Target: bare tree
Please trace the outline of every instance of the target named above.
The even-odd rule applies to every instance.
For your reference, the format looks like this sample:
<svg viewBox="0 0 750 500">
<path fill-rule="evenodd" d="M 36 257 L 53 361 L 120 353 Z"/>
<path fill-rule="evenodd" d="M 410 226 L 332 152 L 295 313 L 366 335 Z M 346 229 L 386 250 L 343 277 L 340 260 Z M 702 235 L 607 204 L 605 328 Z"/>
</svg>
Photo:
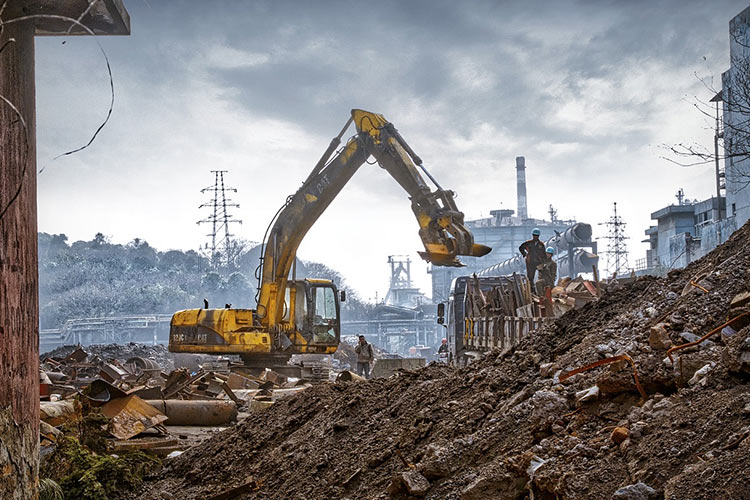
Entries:
<svg viewBox="0 0 750 500">
<path fill-rule="evenodd" d="M 712 80 L 696 76 L 713 98 L 709 100 L 694 98 L 693 107 L 706 118 L 706 128 L 714 130 L 714 144 L 710 147 L 697 143 L 681 143 L 664 146 L 670 153 L 662 158 L 679 165 L 686 167 L 716 163 L 718 171 L 720 162 L 726 162 L 726 180 L 738 191 L 750 185 L 750 44 L 747 26 L 743 26 L 730 34 L 735 45 L 731 53 L 731 67 L 722 76 L 722 88 L 717 90 Z"/>
</svg>

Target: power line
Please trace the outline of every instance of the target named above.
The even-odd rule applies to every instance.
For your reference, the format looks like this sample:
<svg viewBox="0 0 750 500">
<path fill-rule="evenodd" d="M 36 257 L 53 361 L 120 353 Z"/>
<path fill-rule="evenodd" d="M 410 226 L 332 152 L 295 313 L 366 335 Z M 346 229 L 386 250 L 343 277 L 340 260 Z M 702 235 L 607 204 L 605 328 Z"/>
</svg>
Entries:
<svg viewBox="0 0 750 500">
<path fill-rule="evenodd" d="M 215 177 L 214 185 L 201 189 L 201 193 L 213 193 L 210 201 L 199 206 L 200 210 L 207 207 L 211 212 L 208 217 L 197 222 L 198 225 L 207 223 L 211 225 L 211 232 L 207 235 L 210 239 L 210 243 L 206 243 L 202 250 L 208 254 L 212 267 L 216 268 L 227 267 L 233 264 L 236 257 L 237 245 L 232 239 L 234 235 L 230 233 L 230 224 L 235 223 L 242 224 L 241 220 L 233 218 L 228 209 L 232 207 L 239 208 L 239 204 L 232 202 L 227 196 L 227 192 L 237 192 L 237 189 L 225 186 L 224 177 L 226 170 L 211 170 Z"/>
</svg>

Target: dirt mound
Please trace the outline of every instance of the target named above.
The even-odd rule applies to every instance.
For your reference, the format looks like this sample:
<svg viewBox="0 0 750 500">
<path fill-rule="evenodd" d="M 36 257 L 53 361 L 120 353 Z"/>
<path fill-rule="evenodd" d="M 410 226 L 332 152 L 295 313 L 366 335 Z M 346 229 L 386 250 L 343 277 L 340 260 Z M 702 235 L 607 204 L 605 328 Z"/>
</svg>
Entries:
<svg viewBox="0 0 750 500">
<path fill-rule="evenodd" d="M 186 499 L 206 498 L 239 486 L 232 498 L 283 499 L 347 499 L 406 498 L 451 499 L 656 499 L 747 498 L 750 449 L 750 328 L 739 321 L 699 345 L 673 353 L 674 363 L 668 360 L 667 348 L 699 338 L 743 310 L 742 299 L 730 306 L 733 297 L 750 290 L 750 225 L 745 225 L 725 244 L 684 270 L 671 272 L 666 278 L 645 277 L 607 293 L 602 299 L 563 316 L 557 323 L 523 340 L 512 352 L 490 353 L 472 366 L 458 370 L 434 365 L 386 379 L 340 385 L 323 384 L 280 402 L 168 462 L 166 468 L 129 498 L 160 499 L 170 494 Z M 574 375 L 560 382 L 561 374 L 584 365 L 621 354 L 630 357 Z M 642 401 L 628 359 L 632 361 L 647 399 Z"/>
</svg>

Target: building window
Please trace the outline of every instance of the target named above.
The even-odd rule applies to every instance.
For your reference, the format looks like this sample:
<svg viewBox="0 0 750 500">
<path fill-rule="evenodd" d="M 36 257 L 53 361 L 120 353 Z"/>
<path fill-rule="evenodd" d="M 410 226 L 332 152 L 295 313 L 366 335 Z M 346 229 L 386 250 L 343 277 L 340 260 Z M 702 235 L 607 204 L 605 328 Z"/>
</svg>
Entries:
<svg viewBox="0 0 750 500">
<path fill-rule="evenodd" d="M 731 208 L 732 206 L 732 215 L 735 215 L 736 213 L 736 203 L 732 203 Z"/>
</svg>

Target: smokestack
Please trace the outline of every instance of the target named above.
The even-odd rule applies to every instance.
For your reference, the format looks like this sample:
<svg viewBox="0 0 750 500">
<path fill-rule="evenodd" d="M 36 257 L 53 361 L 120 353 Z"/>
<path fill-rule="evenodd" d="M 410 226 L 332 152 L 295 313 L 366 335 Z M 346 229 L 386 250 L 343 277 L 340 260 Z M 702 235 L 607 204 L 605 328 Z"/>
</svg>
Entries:
<svg viewBox="0 0 750 500">
<path fill-rule="evenodd" d="M 518 216 L 522 219 L 528 219 L 526 185 L 525 168 L 525 157 L 521 156 L 516 157 L 517 181 L 517 190 Z"/>
</svg>

